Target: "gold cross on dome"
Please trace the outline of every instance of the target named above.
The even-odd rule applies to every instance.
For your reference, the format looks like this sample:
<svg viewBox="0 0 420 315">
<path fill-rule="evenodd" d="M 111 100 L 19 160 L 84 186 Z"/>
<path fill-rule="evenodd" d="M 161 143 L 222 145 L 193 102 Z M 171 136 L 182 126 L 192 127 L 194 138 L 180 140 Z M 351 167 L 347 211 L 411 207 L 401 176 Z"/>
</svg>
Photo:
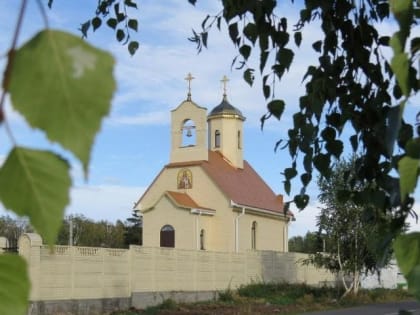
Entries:
<svg viewBox="0 0 420 315">
<path fill-rule="evenodd" d="M 184 79 L 188 81 L 188 100 L 191 100 L 191 82 L 194 78 L 195 79 L 192 75 L 191 73 L 188 73 L 186 78 Z"/>
<path fill-rule="evenodd" d="M 227 90 L 226 92 L 227 88 L 226 90 L 227 83 L 229 80 L 226 75 L 224 75 L 221 81 L 223 84 L 223 96 L 226 97 L 226 94 Z"/>
</svg>

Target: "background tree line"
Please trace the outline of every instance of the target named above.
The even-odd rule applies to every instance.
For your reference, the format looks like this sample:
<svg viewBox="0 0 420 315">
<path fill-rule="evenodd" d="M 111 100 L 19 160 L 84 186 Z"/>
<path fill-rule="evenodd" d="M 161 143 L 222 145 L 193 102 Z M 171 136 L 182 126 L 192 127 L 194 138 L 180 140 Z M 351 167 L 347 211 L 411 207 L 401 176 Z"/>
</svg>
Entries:
<svg viewBox="0 0 420 315">
<path fill-rule="evenodd" d="M 131 216 L 124 221 L 118 220 L 114 223 L 105 220 L 95 221 L 86 217 L 82 214 L 78 214 L 67 216 L 63 219 L 63 223 L 59 231 L 57 239 L 55 243 L 58 245 L 70 245 L 70 235 L 72 235 L 72 245 L 77 246 L 108 247 L 106 248 L 128 248 L 129 244 L 142 245 L 142 222 L 141 217 L 134 210 Z M 7 216 L 0 216 L 0 236 L 6 237 L 9 242 L 9 247 L 17 247 L 17 242 L 20 236 L 25 233 L 34 232 L 33 227 L 29 224 L 28 220 L 22 219 L 17 219 Z M 70 231 L 72 227 L 72 233 Z"/>
</svg>

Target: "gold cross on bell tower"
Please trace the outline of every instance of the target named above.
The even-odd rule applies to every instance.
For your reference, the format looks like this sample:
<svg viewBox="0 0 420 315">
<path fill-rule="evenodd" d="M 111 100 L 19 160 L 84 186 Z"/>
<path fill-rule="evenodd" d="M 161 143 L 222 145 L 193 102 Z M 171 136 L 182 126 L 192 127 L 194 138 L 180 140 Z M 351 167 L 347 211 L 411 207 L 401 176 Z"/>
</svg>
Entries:
<svg viewBox="0 0 420 315">
<path fill-rule="evenodd" d="M 226 75 L 224 75 L 221 81 L 223 84 L 223 99 L 226 99 L 227 95 L 227 87 L 226 89 L 227 83 L 229 80 Z"/>
<path fill-rule="evenodd" d="M 188 89 L 187 100 L 191 101 L 191 81 L 196 78 L 194 78 L 191 73 L 188 73 L 186 78 L 184 79 L 188 81 Z"/>
</svg>

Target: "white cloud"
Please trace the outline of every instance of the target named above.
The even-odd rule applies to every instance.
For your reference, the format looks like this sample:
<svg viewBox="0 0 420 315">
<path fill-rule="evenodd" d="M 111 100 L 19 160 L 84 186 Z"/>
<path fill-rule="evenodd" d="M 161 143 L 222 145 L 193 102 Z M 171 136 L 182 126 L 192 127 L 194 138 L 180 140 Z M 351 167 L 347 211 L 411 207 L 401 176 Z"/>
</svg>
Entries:
<svg viewBox="0 0 420 315">
<path fill-rule="evenodd" d="M 248 119 L 247 124 L 258 128 L 261 116 L 266 113 L 266 102 L 262 94 L 260 77 L 256 70 L 256 79 L 252 88 L 245 83 L 242 77 L 243 70 L 231 70 L 231 63 L 237 52 L 224 29 L 220 33 L 216 28 L 209 34 L 209 47 L 197 55 L 194 44 L 188 42 L 187 38 L 191 35 L 191 28 L 200 28 L 201 23 L 207 13 L 216 13 L 221 7 L 219 2 L 205 8 L 193 7 L 188 4 L 175 1 L 167 1 L 164 5 L 156 3 L 152 6 L 143 6 L 139 24 L 144 26 L 139 50 L 134 57 L 129 56 L 125 47 L 113 42 L 109 47 L 117 57 L 116 76 L 119 87 L 114 102 L 115 122 L 133 124 L 162 124 L 162 118 L 152 119 L 143 113 L 147 111 L 159 113 L 176 107 L 186 97 L 187 87 L 184 77 L 190 71 L 196 78 L 192 83 L 192 95 L 194 101 L 210 110 L 222 100 L 221 78 L 225 73 L 230 79 L 228 86 L 228 97 L 230 102 L 241 110 Z M 316 60 L 316 55 L 312 53 L 311 42 L 320 32 L 319 28 L 306 28 L 304 32 L 304 38 L 301 48 L 297 49 L 292 71 L 285 74 L 283 81 L 276 91 L 276 96 L 287 101 L 286 113 L 292 112 L 297 108 L 299 95 L 303 94 L 304 86 L 301 81 L 309 62 Z M 269 121 L 266 128 L 284 130 L 291 122 L 283 117 L 281 124 Z M 259 64 L 259 52 L 256 48 L 249 65 L 257 69 Z M 126 118 L 123 114 L 129 106 L 131 110 L 130 118 Z M 282 8 L 282 15 L 285 11 L 290 12 L 290 7 Z M 150 104 L 155 104 L 152 109 Z M 296 15 L 290 25 L 296 19 Z"/>
<path fill-rule="evenodd" d="M 294 213 L 296 221 L 293 221 L 289 227 L 289 238 L 300 235 L 303 236 L 308 232 L 317 231 L 316 222 L 316 218 L 320 212 L 319 205 L 320 205 L 317 201 L 308 205 L 304 210 L 300 211 L 296 209 L 292 209 L 293 214 Z"/>
<path fill-rule="evenodd" d="M 87 217 L 96 220 L 104 219 L 113 222 L 120 220 L 124 221 L 126 218 L 130 217 L 134 204 L 145 191 L 145 187 L 110 185 L 85 185 L 71 188 L 71 202 L 66 211 L 66 215 L 83 213 Z"/>
<path fill-rule="evenodd" d="M 119 220 L 125 221 L 124 220 L 131 216 L 134 203 L 138 200 L 145 190 L 145 187 L 114 185 L 85 185 L 81 186 L 72 187 L 70 193 L 71 201 L 66 210 L 66 215 L 75 214 L 82 214 L 88 218 L 98 221 L 101 220 L 106 220 L 112 222 Z M 14 217 L 16 216 L 13 212 L 5 210 L 0 203 L 0 215 L 10 215 Z"/>
<path fill-rule="evenodd" d="M 115 117 L 111 117 L 110 122 L 111 124 L 132 125 L 160 125 L 169 124 L 170 120 L 170 113 L 167 111 L 161 111 L 157 112 L 149 112 L 141 113 L 133 115 L 126 116 L 120 115 Z"/>
<path fill-rule="evenodd" d="M 320 214 L 320 203 L 317 201 L 315 201 L 302 211 L 295 209 L 291 209 L 295 216 L 296 221 L 292 222 L 289 228 L 289 238 L 300 235 L 300 236 L 304 236 L 307 232 L 312 231 L 310 232 L 317 231 L 316 221 L 316 217 Z M 416 222 L 415 217 L 409 216 L 406 222 L 410 224 L 409 228 L 409 232 L 420 232 L 420 221 Z M 413 210 L 420 216 L 420 201 L 418 201 L 413 205 Z"/>
</svg>

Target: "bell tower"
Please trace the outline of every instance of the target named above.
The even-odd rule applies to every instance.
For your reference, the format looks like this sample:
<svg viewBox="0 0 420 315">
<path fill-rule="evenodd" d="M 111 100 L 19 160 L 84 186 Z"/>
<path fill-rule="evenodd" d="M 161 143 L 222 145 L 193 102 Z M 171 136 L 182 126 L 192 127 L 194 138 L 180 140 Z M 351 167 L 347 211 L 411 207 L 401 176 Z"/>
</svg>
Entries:
<svg viewBox="0 0 420 315">
<path fill-rule="evenodd" d="M 221 81 L 223 84 L 223 97 L 222 102 L 211 111 L 207 118 L 209 131 L 208 136 L 209 149 L 213 151 L 219 151 L 234 167 L 242 169 L 243 167 L 243 123 L 246 119 L 239 110 L 230 104 L 227 99 L 226 85 L 229 80 L 225 75 Z"/>
<path fill-rule="evenodd" d="M 207 136 L 206 115 L 207 109 L 199 106 L 191 100 L 191 81 L 195 78 L 189 73 L 185 79 L 188 81 L 188 90 L 187 99 L 180 104 L 177 108 L 171 111 L 171 131 L 172 141 L 170 159 L 170 163 L 195 161 L 204 160 L 208 160 Z"/>
</svg>

